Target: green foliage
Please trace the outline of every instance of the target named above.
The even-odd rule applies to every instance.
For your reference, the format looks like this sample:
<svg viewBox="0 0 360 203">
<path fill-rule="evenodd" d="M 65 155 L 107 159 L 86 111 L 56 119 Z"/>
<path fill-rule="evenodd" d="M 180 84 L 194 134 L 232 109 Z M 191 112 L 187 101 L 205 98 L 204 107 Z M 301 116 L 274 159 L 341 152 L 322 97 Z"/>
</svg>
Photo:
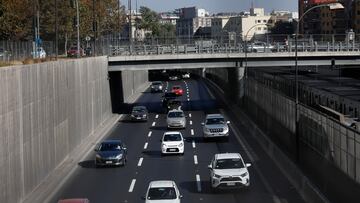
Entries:
<svg viewBox="0 0 360 203">
<path fill-rule="evenodd" d="M 295 26 L 293 22 L 287 22 L 279 21 L 277 22 L 276 22 L 274 27 L 271 29 L 271 33 L 274 34 L 284 34 L 289 35 L 294 33 L 294 28 Z"/>
<path fill-rule="evenodd" d="M 140 11 L 142 18 L 138 23 L 138 27 L 142 29 L 151 31 L 151 36 L 147 35 L 147 37 L 153 36 L 154 37 L 174 37 L 175 35 L 176 29 L 174 25 L 170 24 L 163 24 L 165 25 L 160 24 L 160 19 L 158 14 L 147 7 L 140 7 Z"/>
</svg>

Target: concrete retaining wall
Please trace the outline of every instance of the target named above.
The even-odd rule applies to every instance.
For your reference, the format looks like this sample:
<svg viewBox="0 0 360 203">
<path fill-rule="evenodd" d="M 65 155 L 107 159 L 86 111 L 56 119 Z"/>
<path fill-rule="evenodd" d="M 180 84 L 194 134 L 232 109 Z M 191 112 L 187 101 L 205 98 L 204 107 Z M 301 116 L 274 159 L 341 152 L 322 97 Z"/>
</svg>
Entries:
<svg viewBox="0 0 360 203">
<path fill-rule="evenodd" d="M 111 107 L 109 85 L 107 78 L 107 57 L 98 57 L 78 60 L 60 61 L 29 65 L 0 68 L 0 181 L 0 202 L 21 202 L 24 197 L 33 191 L 39 184 L 46 177 L 62 162 L 66 159 L 68 154 L 94 131 L 100 125 L 111 116 Z"/>
<path fill-rule="evenodd" d="M 122 71 L 122 76 L 123 94 L 124 102 L 127 103 L 129 103 L 131 97 L 140 90 L 140 87 L 144 85 L 144 84 L 148 82 L 148 71 L 144 70 L 140 70 L 138 71 Z"/>
</svg>

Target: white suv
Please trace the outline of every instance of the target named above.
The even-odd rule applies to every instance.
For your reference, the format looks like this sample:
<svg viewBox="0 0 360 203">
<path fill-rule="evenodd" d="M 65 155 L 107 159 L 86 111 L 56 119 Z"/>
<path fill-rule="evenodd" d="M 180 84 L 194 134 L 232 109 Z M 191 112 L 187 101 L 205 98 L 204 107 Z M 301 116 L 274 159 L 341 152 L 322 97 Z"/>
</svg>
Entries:
<svg viewBox="0 0 360 203">
<path fill-rule="evenodd" d="M 158 181 L 153 181 L 149 184 L 146 195 L 145 200 L 146 203 L 166 202 L 169 203 L 180 203 L 181 201 L 182 195 L 181 195 L 175 182 L 170 180 L 162 180 Z"/>
<path fill-rule="evenodd" d="M 203 135 L 205 139 L 208 138 L 223 137 L 226 139 L 228 139 L 229 133 L 229 128 L 228 124 L 230 124 L 230 121 L 225 121 L 224 117 L 220 114 L 208 114 L 206 117 L 205 121 L 206 122 L 202 123 L 203 129 Z"/>
<path fill-rule="evenodd" d="M 211 163 L 208 167 L 210 170 L 210 176 L 211 188 L 214 189 L 239 188 L 244 187 L 246 188 L 250 186 L 250 178 L 249 173 L 247 168 L 251 166 L 250 162 L 245 164 L 240 154 L 238 153 L 223 153 L 219 154 L 215 154 L 214 158 L 212 159 Z"/>
<path fill-rule="evenodd" d="M 181 133 L 179 132 L 165 132 L 162 139 L 161 140 L 161 153 L 164 154 L 179 154 L 183 155 L 184 153 L 184 139 Z"/>
</svg>

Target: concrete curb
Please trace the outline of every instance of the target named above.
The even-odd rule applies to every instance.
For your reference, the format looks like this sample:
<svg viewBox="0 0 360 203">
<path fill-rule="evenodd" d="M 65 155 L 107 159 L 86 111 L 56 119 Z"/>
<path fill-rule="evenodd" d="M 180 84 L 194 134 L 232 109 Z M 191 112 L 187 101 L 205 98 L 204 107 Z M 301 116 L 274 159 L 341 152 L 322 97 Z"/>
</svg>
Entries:
<svg viewBox="0 0 360 203">
<path fill-rule="evenodd" d="M 250 126 L 256 131 L 253 135 L 262 148 L 267 152 L 276 165 L 286 177 L 290 182 L 297 190 L 303 199 L 307 202 L 320 203 L 318 202 L 328 203 L 330 202 L 319 190 L 316 186 L 312 184 L 310 180 L 306 177 L 293 161 L 288 158 L 277 145 L 272 142 L 266 135 L 238 106 L 230 104 L 224 98 L 220 98 L 229 106 L 242 116 L 246 117 L 248 122 L 244 123 L 245 122 L 242 118 L 237 120 L 242 123 L 246 126 Z M 209 79 L 204 79 L 220 92 L 224 92 L 219 86 Z"/>
<path fill-rule="evenodd" d="M 115 114 L 102 123 L 85 142 L 83 142 L 73 151 L 68 155 L 66 159 L 55 168 L 52 173 L 47 176 L 39 186 L 22 200 L 22 203 L 31 203 L 38 202 L 49 203 L 54 196 L 74 173 L 78 167 L 78 163 L 83 160 L 93 151 L 94 147 L 98 142 L 111 133 L 115 124 L 121 119 L 127 115 L 121 114 L 122 115 Z M 146 84 L 140 86 L 135 93 L 129 98 L 131 102 L 135 102 L 140 96 L 142 92 L 148 88 L 148 83 L 144 83 Z"/>
</svg>

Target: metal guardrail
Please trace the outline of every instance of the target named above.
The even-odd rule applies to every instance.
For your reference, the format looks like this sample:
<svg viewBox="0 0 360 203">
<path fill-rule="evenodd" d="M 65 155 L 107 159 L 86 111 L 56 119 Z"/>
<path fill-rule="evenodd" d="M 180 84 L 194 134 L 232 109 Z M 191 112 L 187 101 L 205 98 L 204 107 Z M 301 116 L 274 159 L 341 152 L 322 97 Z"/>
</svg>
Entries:
<svg viewBox="0 0 360 203">
<path fill-rule="evenodd" d="M 200 43 L 196 44 L 184 44 L 178 45 L 174 44 L 166 45 L 112 45 L 109 46 L 109 56 L 136 55 L 151 55 L 174 54 L 212 54 L 221 53 L 225 54 L 234 53 L 245 53 L 245 44 L 243 43 L 238 44 L 234 45 L 224 44 L 213 44 L 210 46 L 204 46 Z M 360 51 L 360 43 L 351 43 L 338 42 L 334 43 L 328 42 L 315 42 L 311 44 L 302 42 L 297 45 L 298 52 L 337 52 Z M 263 46 L 247 45 L 247 52 L 263 52 L 267 53 L 280 52 L 295 52 L 295 44 L 293 43 L 286 45 L 279 43 L 273 44 L 263 44 Z"/>
</svg>

